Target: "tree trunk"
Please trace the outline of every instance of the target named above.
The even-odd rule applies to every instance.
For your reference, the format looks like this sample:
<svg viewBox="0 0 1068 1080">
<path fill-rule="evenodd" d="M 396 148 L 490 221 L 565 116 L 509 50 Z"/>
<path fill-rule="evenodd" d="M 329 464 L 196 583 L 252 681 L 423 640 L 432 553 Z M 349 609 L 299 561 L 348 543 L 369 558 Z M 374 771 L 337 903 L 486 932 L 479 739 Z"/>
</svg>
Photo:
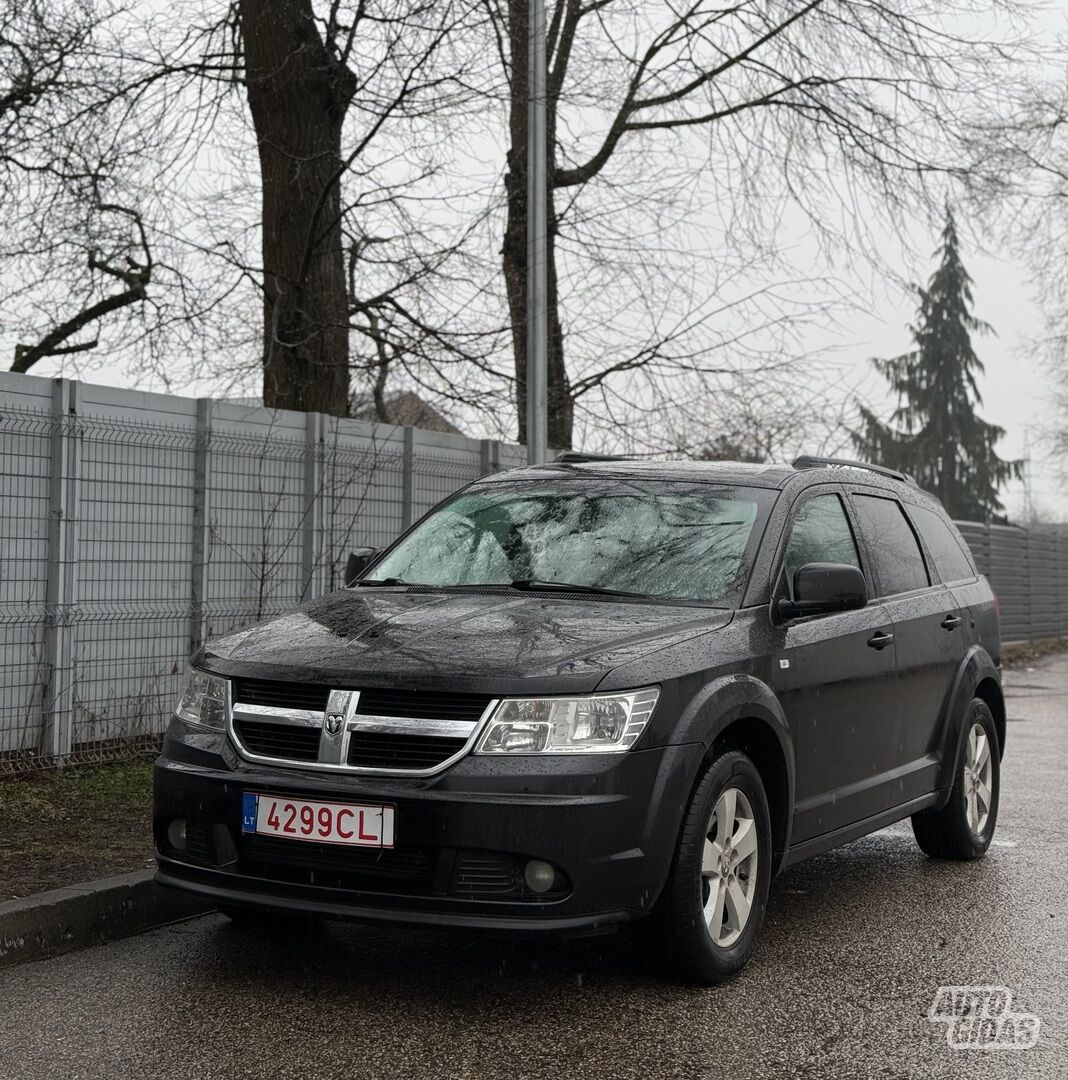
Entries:
<svg viewBox="0 0 1068 1080">
<path fill-rule="evenodd" d="M 527 48 L 528 0 L 508 0 L 508 22 L 511 62 L 508 169 L 505 179 L 507 214 L 502 256 L 512 335 L 516 375 L 517 438 L 520 443 L 526 442 L 527 286 L 527 208 L 528 52 Z M 562 328 L 560 320 L 555 257 L 556 219 L 552 186 L 555 144 L 556 102 L 550 97 L 547 103 L 547 158 L 549 179 L 547 192 L 548 368 L 548 445 L 555 449 L 571 449 L 573 434 L 573 405 L 564 357 Z"/>
<path fill-rule="evenodd" d="M 341 129 L 354 89 L 354 75 L 331 54 L 314 23 L 311 0 L 240 0 L 240 16 L 245 51 L 248 101 L 258 142 L 262 184 L 262 234 L 264 289 L 263 397 L 265 406 L 348 415 L 348 311 L 340 223 Z"/>
</svg>

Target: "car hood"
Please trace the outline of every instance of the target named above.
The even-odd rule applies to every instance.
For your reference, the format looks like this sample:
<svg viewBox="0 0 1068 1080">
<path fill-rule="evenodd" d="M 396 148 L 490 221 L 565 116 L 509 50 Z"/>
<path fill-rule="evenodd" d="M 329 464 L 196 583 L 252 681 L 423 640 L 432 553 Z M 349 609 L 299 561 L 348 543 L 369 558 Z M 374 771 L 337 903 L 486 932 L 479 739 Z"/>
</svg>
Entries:
<svg viewBox="0 0 1068 1080">
<path fill-rule="evenodd" d="M 559 596 L 468 593 L 421 593 L 392 589 L 360 588 L 332 593 L 291 613 L 209 643 L 195 661 L 198 665 L 225 675 L 335 684 L 430 686 L 508 692 L 547 689 L 536 684 L 551 681 L 552 690 L 591 690 L 610 669 L 728 624 L 732 612 L 695 606 L 615 601 Z"/>
</svg>

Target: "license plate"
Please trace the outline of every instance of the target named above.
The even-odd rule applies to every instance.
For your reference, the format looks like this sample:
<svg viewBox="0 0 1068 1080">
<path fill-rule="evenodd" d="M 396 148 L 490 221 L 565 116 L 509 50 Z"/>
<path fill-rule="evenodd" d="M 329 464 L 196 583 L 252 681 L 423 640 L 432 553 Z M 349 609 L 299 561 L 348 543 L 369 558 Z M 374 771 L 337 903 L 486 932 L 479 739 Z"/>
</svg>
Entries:
<svg viewBox="0 0 1068 1080">
<path fill-rule="evenodd" d="M 325 802 L 248 792 L 243 797 L 242 832 L 322 843 L 378 848 L 394 847 L 395 809 L 390 806 Z"/>
</svg>

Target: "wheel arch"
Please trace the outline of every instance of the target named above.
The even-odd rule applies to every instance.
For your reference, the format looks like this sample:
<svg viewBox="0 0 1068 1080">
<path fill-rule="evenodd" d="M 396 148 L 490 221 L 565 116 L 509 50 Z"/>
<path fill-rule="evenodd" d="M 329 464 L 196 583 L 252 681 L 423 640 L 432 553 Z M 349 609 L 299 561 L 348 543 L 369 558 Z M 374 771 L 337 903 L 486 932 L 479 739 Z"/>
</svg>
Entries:
<svg viewBox="0 0 1068 1080">
<path fill-rule="evenodd" d="M 1005 745 L 1007 715 L 1003 692 L 1000 683 L 990 675 L 986 675 L 980 681 L 975 688 L 974 696 L 978 697 L 984 701 L 990 709 L 993 716 L 998 737 L 999 759 L 1003 758 Z"/>
<path fill-rule="evenodd" d="M 706 749 L 697 775 L 717 756 L 729 749 L 740 750 L 748 755 L 760 773 L 768 800 L 772 826 L 774 873 L 781 869 L 788 849 L 793 815 L 794 771 L 794 752 L 788 723 L 776 695 L 766 684 L 752 676 L 732 675 L 715 680 L 704 688 L 683 714 L 678 729 L 680 741 L 701 743 Z"/>
<path fill-rule="evenodd" d="M 937 790 L 940 798 L 934 809 L 940 809 L 948 799 L 958 767 L 962 744 L 960 734 L 971 702 L 978 697 L 987 705 L 993 716 L 999 744 L 999 759 L 1004 757 L 1006 730 L 1006 710 L 1000 678 L 1000 671 L 986 651 L 981 646 L 973 646 L 966 654 L 958 668 L 946 705 L 939 748 L 941 761 Z"/>
</svg>

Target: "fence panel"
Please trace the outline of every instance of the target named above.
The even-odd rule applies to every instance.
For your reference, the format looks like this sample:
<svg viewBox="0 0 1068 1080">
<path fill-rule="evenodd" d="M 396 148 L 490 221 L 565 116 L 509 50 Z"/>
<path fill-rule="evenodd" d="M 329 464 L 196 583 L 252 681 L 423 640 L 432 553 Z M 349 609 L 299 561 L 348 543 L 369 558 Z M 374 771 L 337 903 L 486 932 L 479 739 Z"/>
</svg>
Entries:
<svg viewBox="0 0 1068 1080">
<path fill-rule="evenodd" d="M 494 442 L 309 414 L 4 374 L 0 376 L 0 489 L 4 510 L 0 546 L 0 773 L 63 762 L 124 756 L 155 743 L 167 722 L 189 655 L 202 641 L 276 614 L 340 585 L 348 549 L 386 545 L 435 503 L 505 461 L 521 463 L 525 451 Z"/>
<path fill-rule="evenodd" d="M 305 464 L 308 453 L 304 415 L 216 403 L 212 411 L 210 433 L 210 463 L 207 473 L 207 594 L 204 602 L 207 637 L 220 635 L 289 609 L 301 598 L 303 587 L 302 540 L 307 509 L 305 499 Z"/>
<path fill-rule="evenodd" d="M 124 756 L 155 743 L 166 724 L 189 655 L 205 638 L 242 627 L 339 586 L 349 548 L 384 545 L 443 498 L 485 473 L 526 465 L 524 447 L 386 425 L 0 373 L 0 499 L 0 772 L 21 771 L 59 762 Z M 1068 634 L 1068 526 L 1044 526 L 1031 530 L 965 522 L 960 530 L 1001 600 L 1005 640 Z"/>
<path fill-rule="evenodd" d="M 23 393 L 12 391 L 0 405 L 0 453 L 4 465 L 0 474 L 0 599 L 0 759 L 30 763 L 36 758 L 44 730 L 43 698 L 47 677 L 44 649 L 47 598 L 50 510 L 50 484 L 52 445 L 57 425 L 51 406 L 51 386 L 23 377 L 13 380 Z"/>
<path fill-rule="evenodd" d="M 137 740 L 157 735 L 165 725 L 184 665 L 176 662 L 190 648 L 190 618 L 195 420 L 191 414 L 161 424 L 137 416 L 110 417 L 83 394 L 77 412 L 80 449 L 77 534 L 73 547 L 76 583 L 72 600 L 74 687 L 71 722 L 71 750 L 83 755 L 121 740 Z"/>
</svg>

